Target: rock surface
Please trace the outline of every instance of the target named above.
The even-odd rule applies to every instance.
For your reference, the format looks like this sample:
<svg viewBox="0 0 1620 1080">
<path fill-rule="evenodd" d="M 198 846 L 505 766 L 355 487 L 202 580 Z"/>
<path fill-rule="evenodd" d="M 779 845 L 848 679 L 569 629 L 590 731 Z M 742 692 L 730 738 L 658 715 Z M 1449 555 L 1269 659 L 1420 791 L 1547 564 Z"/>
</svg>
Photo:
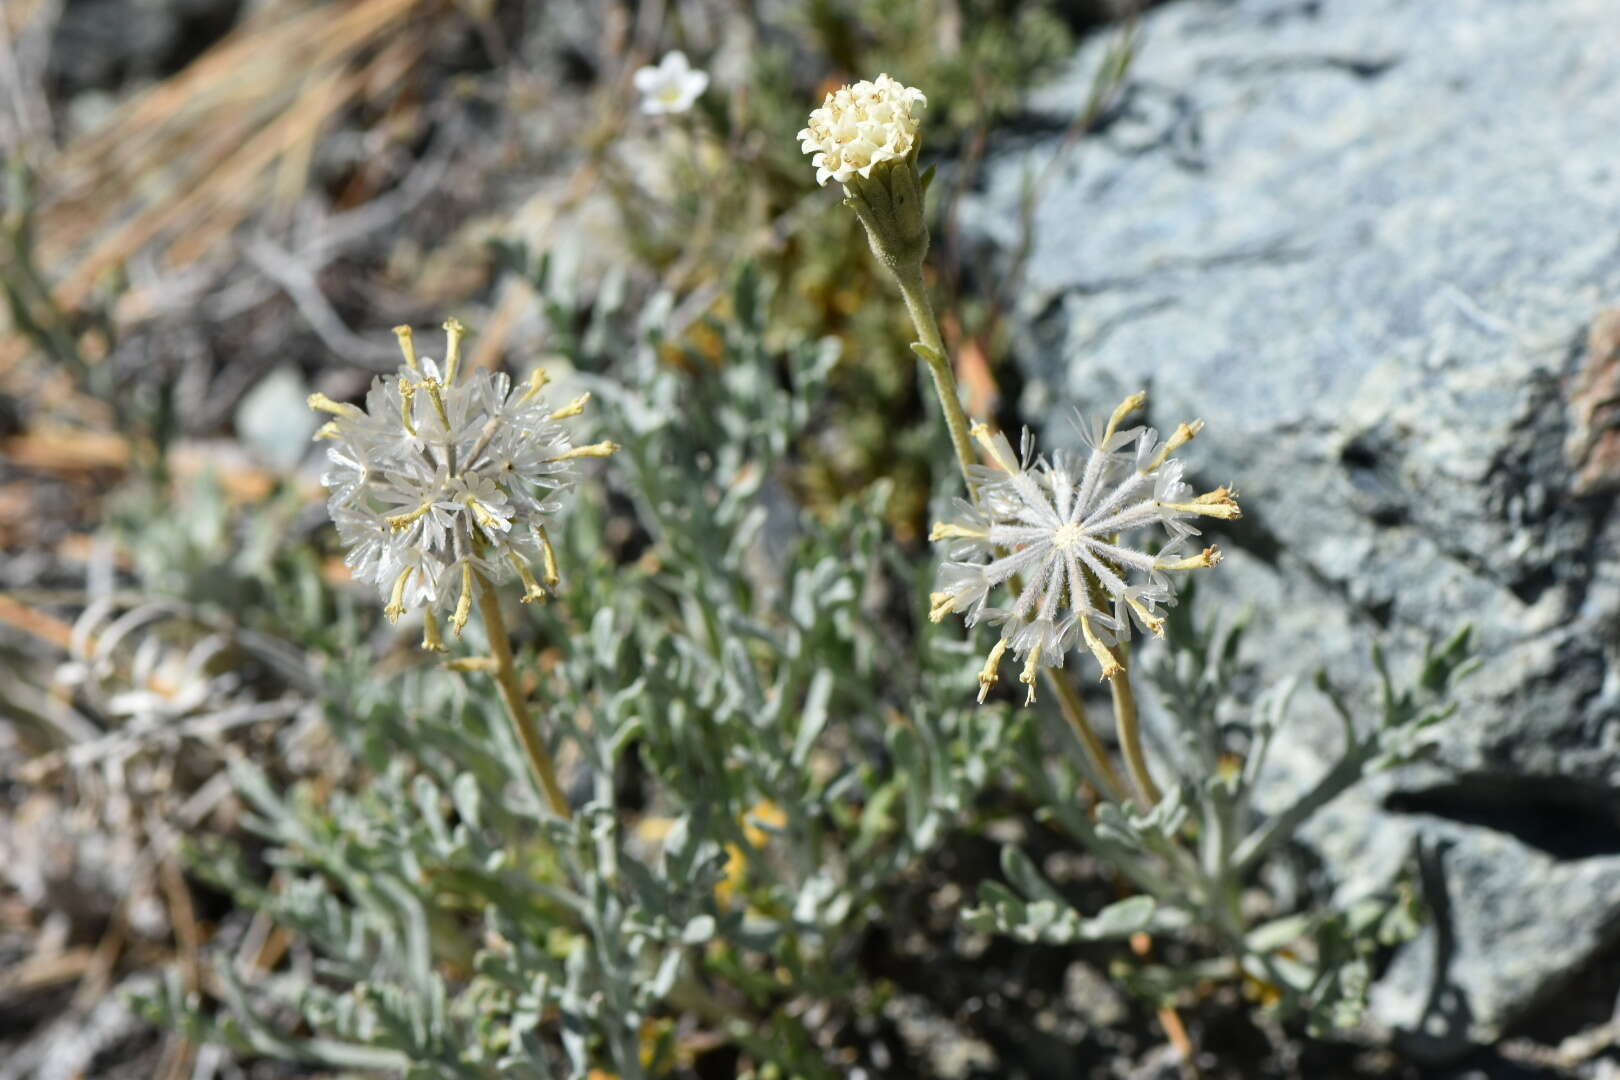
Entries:
<svg viewBox="0 0 1620 1080">
<path fill-rule="evenodd" d="M 1351 793 L 1308 832 L 1344 893 L 1387 881 L 1422 838 L 1445 878 L 1441 918 L 1399 954 L 1375 993 L 1375 1016 L 1437 1059 L 1504 1035 L 1620 935 L 1620 556 L 1620 515 L 1613 514 L 1615 480 L 1589 458 L 1611 416 L 1593 398 L 1589 330 L 1620 297 L 1620 56 L 1614 0 L 1178 0 L 1143 18 L 1143 43 L 1121 103 L 1090 138 L 1064 140 L 1105 43 L 1083 49 L 1069 77 L 1033 95 L 1028 126 L 994 151 L 964 214 L 964 235 L 987 250 L 977 265 L 1003 268 L 1020 243 L 1024 193 L 1034 179 L 1030 249 L 1014 312 L 1027 416 L 1062 417 L 1073 403 L 1103 414 L 1129 390 L 1150 388 L 1152 420 L 1164 430 L 1195 414 L 1211 423 L 1187 456 L 1210 482 L 1234 481 L 1249 516 L 1217 537 L 1233 553 L 1210 592 L 1261 612 L 1250 648 L 1270 675 L 1324 664 L 1350 684 L 1368 688 L 1367 645 L 1378 634 L 1397 658 L 1471 620 L 1485 657 L 1434 765 L 1377 778 Z M 1333 737 L 1303 699 L 1273 794 L 1279 799 L 1310 781 L 1331 757 Z M 1049 443 L 1072 435 L 1066 423 L 1049 422 Z"/>
</svg>

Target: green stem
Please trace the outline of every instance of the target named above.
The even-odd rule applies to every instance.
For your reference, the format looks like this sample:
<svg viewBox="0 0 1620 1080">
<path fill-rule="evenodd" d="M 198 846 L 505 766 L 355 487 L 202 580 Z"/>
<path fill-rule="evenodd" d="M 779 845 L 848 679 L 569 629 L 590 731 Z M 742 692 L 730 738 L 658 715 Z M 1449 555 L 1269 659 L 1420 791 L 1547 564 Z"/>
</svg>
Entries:
<svg viewBox="0 0 1620 1080">
<path fill-rule="evenodd" d="M 515 667 L 510 642 L 495 590 L 484 575 L 475 573 L 478 603 L 495 664 L 494 675 L 509 717 L 523 747 L 534 775 L 553 812 L 562 819 L 571 819 L 571 810 L 557 778 L 552 759 L 533 717 L 529 713 Z"/>
<path fill-rule="evenodd" d="M 1074 730 L 1082 745 L 1093 768 L 1091 779 L 1103 798 L 1117 801 L 1123 798 L 1126 788 L 1090 722 L 1081 696 L 1072 684 L 1059 673 L 1059 669 L 1046 668 L 1047 685 L 1056 693 L 1061 712 Z"/>
<path fill-rule="evenodd" d="M 1145 801 L 1145 807 L 1150 810 L 1162 797 L 1149 769 L 1142 741 L 1137 707 L 1127 665 L 1117 646 L 1111 649 L 1123 669 L 1110 680 L 1118 740 L 1135 788 Z"/>
<path fill-rule="evenodd" d="M 1289 839 L 1306 820 L 1361 779 L 1367 758 L 1353 743 L 1346 751 L 1346 756 L 1328 771 L 1312 788 L 1285 811 L 1269 819 L 1266 824 L 1239 844 L 1231 857 L 1232 873 L 1239 881 L 1251 873 L 1263 857 L 1275 847 Z"/>
<path fill-rule="evenodd" d="M 945 417 L 953 447 L 971 498 L 977 490 L 969 472 L 977 463 L 970 436 L 970 426 L 960 401 L 954 375 L 923 280 L 920 263 L 911 266 L 892 265 L 893 271 L 922 347 L 918 351 L 930 368 L 937 396 Z"/>
</svg>

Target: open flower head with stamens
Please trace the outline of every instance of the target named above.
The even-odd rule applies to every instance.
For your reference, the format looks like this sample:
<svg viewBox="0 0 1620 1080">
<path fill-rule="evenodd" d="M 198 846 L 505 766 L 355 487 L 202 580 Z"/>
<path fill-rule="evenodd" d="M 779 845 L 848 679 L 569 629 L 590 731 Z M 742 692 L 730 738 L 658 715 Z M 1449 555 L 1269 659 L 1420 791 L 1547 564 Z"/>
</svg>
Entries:
<svg viewBox="0 0 1620 1080">
<path fill-rule="evenodd" d="M 913 151 L 926 98 L 921 90 L 906 86 L 884 73 L 873 80 L 864 80 L 828 93 L 822 106 L 810 112 L 808 126 L 797 133 L 804 153 L 811 154 L 819 185 L 831 179 L 847 185 L 855 176 L 870 177 L 873 167 L 884 162 L 906 159 Z"/>
<path fill-rule="evenodd" d="M 417 355 L 410 327 L 395 328 L 405 361 L 396 374 L 375 378 L 362 408 L 313 394 L 309 405 L 334 417 L 315 436 L 335 442 L 328 452 L 331 467 L 321 479 L 330 492 L 329 511 L 347 550 L 346 562 L 357 579 L 378 586 L 391 621 L 412 608 L 425 608 L 424 649 L 444 649 L 435 613 L 446 610 L 458 635 L 468 619 L 478 576 L 497 584 L 516 577 L 524 584 L 524 602 L 543 598 L 560 580 L 545 522 L 576 479 L 575 463 L 582 458 L 606 456 L 618 448 L 610 442 L 574 446 L 562 421 L 583 413 L 589 394 L 557 409 L 545 402 L 547 376 L 539 370 L 518 387 L 504 373 L 459 370 L 463 326 L 453 319 L 445 324 L 448 341 L 444 365 Z"/>
<path fill-rule="evenodd" d="M 1146 394 L 1134 394 L 1117 408 L 1101 431 L 1083 428 L 1090 453 L 1057 452 L 1049 458 L 1036 456 L 1027 430 L 1017 457 L 1006 438 L 978 424 L 972 431 L 995 467 L 975 466 L 976 506 L 960 500 L 958 520 L 935 525 L 930 538 L 949 544 L 936 591 L 931 596 L 931 618 L 937 622 L 953 611 L 964 613 L 969 626 L 983 619 L 999 625 L 1002 632 L 980 676 L 980 702 L 997 681 L 1000 660 L 1009 649 L 1024 665 L 1020 676 L 1031 702 L 1040 666 L 1061 667 L 1068 649 L 1083 643 L 1109 679 L 1123 671 L 1114 645 L 1129 640 L 1132 621 L 1155 634 L 1163 634 L 1161 608 L 1174 602 L 1173 575 L 1218 563 L 1222 555 L 1214 545 L 1193 551 L 1197 518 L 1237 519 L 1241 513 L 1233 492 L 1223 487 L 1199 496 L 1183 481 L 1183 465 L 1171 455 L 1200 431 L 1202 421 L 1181 425 L 1163 444 L 1151 427 L 1120 428 L 1123 420 L 1143 405 Z M 1147 528 L 1163 529 L 1165 541 L 1151 551 L 1129 538 Z M 1005 588 L 1006 606 L 993 606 L 990 597 Z"/>
</svg>

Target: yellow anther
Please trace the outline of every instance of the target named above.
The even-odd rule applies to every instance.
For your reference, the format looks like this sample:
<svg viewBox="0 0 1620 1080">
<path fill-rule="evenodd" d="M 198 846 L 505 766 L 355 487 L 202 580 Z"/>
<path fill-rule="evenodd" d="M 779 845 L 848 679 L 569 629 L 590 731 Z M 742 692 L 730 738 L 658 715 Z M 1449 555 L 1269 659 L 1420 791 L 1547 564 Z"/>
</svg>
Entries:
<svg viewBox="0 0 1620 1080">
<path fill-rule="evenodd" d="M 1012 460 L 1004 448 L 1007 444 L 1002 440 L 997 440 L 984 422 L 977 422 L 970 429 L 970 435 L 979 442 L 992 461 L 1004 471 L 1010 473 L 1019 472 L 1019 467 L 1016 461 Z"/>
<path fill-rule="evenodd" d="M 437 619 L 432 611 L 426 611 L 424 615 L 424 630 L 421 648 L 426 651 L 443 653 L 448 650 L 442 639 Z"/>
<path fill-rule="evenodd" d="M 415 572 L 415 567 L 407 567 L 398 577 L 393 585 L 389 604 L 385 607 L 384 612 L 390 623 L 395 623 L 405 610 L 403 601 L 405 591 L 412 576 Z"/>
<path fill-rule="evenodd" d="M 1144 472 L 1152 472 L 1160 468 L 1170 455 L 1198 435 L 1205 425 L 1201 418 L 1189 423 L 1182 423 L 1160 448 Z"/>
<path fill-rule="evenodd" d="M 544 589 L 534 577 L 528 563 L 515 552 L 508 552 L 509 560 L 515 568 L 524 587 L 524 594 L 520 602 L 527 603 L 535 601 L 545 602 L 547 595 Z"/>
<path fill-rule="evenodd" d="M 1146 403 L 1147 395 L 1144 390 L 1128 396 L 1114 411 L 1107 424 L 1102 439 L 1102 443 L 1105 447 L 1116 433 L 1121 422 L 1130 414 L 1141 408 Z"/>
<path fill-rule="evenodd" d="M 1164 637 L 1164 619 L 1154 615 L 1136 597 L 1126 594 L 1125 600 L 1141 619 L 1143 623 L 1155 636 Z"/>
<path fill-rule="evenodd" d="M 1218 564 L 1224 556 L 1218 547 L 1212 545 L 1197 554 L 1170 561 L 1159 561 L 1154 564 L 1154 570 L 1178 571 L 1212 567 Z"/>
<path fill-rule="evenodd" d="M 931 622 L 937 623 L 943 620 L 945 616 L 955 610 L 957 596 L 946 592 L 935 592 L 930 594 L 930 605 L 929 618 Z"/>
<path fill-rule="evenodd" d="M 1039 661 L 1042 650 L 1042 644 L 1037 642 L 1031 650 L 1024 667 L 1019 677 L 1019 681 L 1025 684 L 1027 689 L 1025 705 L 1032 705 L 1036 700 L 1036 687 L 1039 671 Z"/>
<path fill-rule="evenodd" d="M 393 328 L 406 364 L 414 372 L 419 370 L 417 355 L 415 351 L 412 328 L 408 325 L 401 325 Z"/>
<path fill-rule="evenodd" d="M 1201 505 L 1223 504 L 1231 504 L 1235 506 L 1236 493 L 1227 487 L 1223 486 L 1196 497 L 1194 502 Z"/>
<path fill-rule="evenodd" d="M 1181 512 L 1213 517 L 1225 520 L 1235 520 L 1241 518 L 1241 509 L 1230 489 L 1222 487 L 1199 496 L 1189 503 L 1166 503 L 1162 505 L 1169 509 Z"/>
<path fill-rule="evenodd" d="M 417 433 L 414 421 L 414 397 L 420 385 L 402 377 L 399 382 L 399 389 L 401 401 L 401 413 L 404 427 L 407 433 L 414 437 Z"/>
<path fill-rule="evenodd" d="M 582 414 L 591 398 L 591 393 L 586 392 L 575 399 L 568 404 L 550 414 L 549 419 L 555 421 L 578 416 Z"/>
<path fill-rule="evenodd" d="M 459 639 L 470 616 L 473 597 L 474 577 L 471 565 L 464 562 L 462 566 L 462 591 L 450 621 L 456 635 Z"/>
<path fill-rule="evenodd" d="M 1101 677 L 1105 680 L 1113 678 L 1125 670 L 1114 656 L 1096 635 L 1091 626 L 1089 616 L 1082 614 L 1079 618 L 1083 639 L 1102 669 Z"/>
<path fill-rule="evenodd" d="M 361 409 L 352 404 L 335 401 L 323 393 L 316 392 L 310 395 L 307 399 L 308 407 L 340 417 L 350 419 L 363 418 L 365 414 Z"/>
<path fill-rule="evenodd" d="M 524 405 L 539 395 L 550 381 L 550 375 L 543 369 L 537 368 L 530 374 L 527 387 L 517 401 Z"/>
<path fill-rule="evenodd" d="M 463 499 L 472 512 L 477 523 L 488 531 L 505 531 L 509 526 L 509 522 L 493 514 L 473 496 L 469 494 Z"/>
<path fill-rule="evenodd" d="M 398 532 L 407 528 L 431 511 L 434 503 L 430 500 L 425 502 L 416 509 L 384 518 L 392 531 Z"/>
<path fill-rule="evenodd" d="M 930 541 L 937 541 L 949 539 L 962 539 L 966 538 L 983 539 L 987 537 L 987 531 L 982 529 L 973 529 L 958 524 L 941 522 L 933 525 L 929 537 Z"/>
<path fill-rule="evenodd" d="M 445 383 L 453 385 L 456 379 L 460 360 L 460 352 L 462 339 L 466 332 L 465 328 L 459 321 L 452 317 L 442 325 L 447 335 L 447 345 L 445 363 Z"/>
<path fill-rule="evenodd" d="M 328 421 L 320 426 L 312 437 L 312 441 L 337 439 L 341 437 L 341 430 L 336 421 Z"/>
<path fill-rule="evenodd" d="M 418 384 L 420 389 L 426 390 L 433 405 L 446 432 L 450 431 L 450 422 L 442 393 L 442 386 L 439 380 L 429 378 Z"/>
<path fill-rule="evenodd" d="M 548 534 L 544 526 L 537 526 L 536 533 L 542 549 L 543 565 L 542 579 L 548 588 L 555 588 L 560 581 L 560 576 L 556 554 Z"/>
<path fill-rule="evenodd" d="M 602 458 L 610 456 L 622 448 L 617 444 L 611 441 L 602 442 L 575 447 L 548 461 L 560 461 L 583 458 Z"/>
<path fill-rule="evenodd" d="M 1008 639 L 1002 637 L 994 645 L 978 677 L 980 687 L 978 698 L 980 704 L 984 703 L 990 690 L 995 686 L 999 678 L 999 664 L 1009 645 Z"/>
</svg>

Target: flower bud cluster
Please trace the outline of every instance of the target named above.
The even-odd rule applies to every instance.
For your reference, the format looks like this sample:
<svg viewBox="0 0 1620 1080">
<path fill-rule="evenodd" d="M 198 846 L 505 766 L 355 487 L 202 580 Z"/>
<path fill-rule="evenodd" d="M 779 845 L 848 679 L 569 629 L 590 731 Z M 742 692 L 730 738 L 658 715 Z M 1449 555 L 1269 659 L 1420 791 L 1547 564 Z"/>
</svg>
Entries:
<svg viewBox="0 0 1620 1080">
<path fill-rule="evenodd" d="M 609 442 L 575 447 L 561 421 L 584 411 L 589 394 L 555 410 L 544 400 L 545 374 L 539 371 L 515 388 L 507 375 L 481 369 L 459 378 L 462 326 L 453 320 L 444 325 L 449 338 L 444 366 L 416 354 L 410 328 L 396 328 L 405 362 L 396 374 L 375 378 L 362 408 L 314 394 L 309 404 L 333 417 L 316 436 L 335 441 L 328 454 L 332 466 L 321 479 L 330 492 L 329 511 L 347 550 L 346 562 L 357 579 L 378 586 L 391 621 L 413 608 L 425 608 L 424 648 L 443 650 L 435 613 L 448 610 L 457 634 L 467 622 L 478 577 L 495 584 L 517 577 L 524 584 L 524 602 L 544 598 L 560 579 L 544 519 L 560 509 L 560 497 L 575 483 L 578 458 L 606 456 L 618 448 Z"/>
<path fill-rule="evenodd" d="M 807 126 L 798 133 L 803 153 L 811 154 L 819 185 L 831 179 L 847 185 L 853 177 L 870 178 L 873 167 L 881 163 L 905 159 L 912 153 L 926 99 L 921 90 L 906 86 L 884 73 L 875 80 L 864 80 L 829 93 L 821 107 L 811 111 Z"/>
</svg>

